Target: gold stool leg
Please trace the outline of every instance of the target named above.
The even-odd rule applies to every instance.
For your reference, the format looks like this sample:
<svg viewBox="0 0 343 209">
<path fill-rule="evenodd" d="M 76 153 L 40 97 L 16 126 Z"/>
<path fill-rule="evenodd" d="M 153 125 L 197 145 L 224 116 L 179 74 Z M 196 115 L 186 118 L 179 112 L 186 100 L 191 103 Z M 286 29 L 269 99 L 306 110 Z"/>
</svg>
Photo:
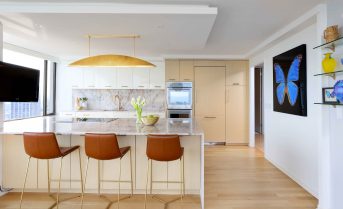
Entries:
<svg viewBox="0 0 343 209">
<path fill-rule="evenodd" d="M 118 195 L 117 199 L 118 203 L 117 204 L 117 208 L 119 209 L 120 199 L 120 187 L 121 173 L 121 157 L 119 160 L 119 173 L 118 188 Z"/>
<path fill-rule="evenodd" d="M 79 161 L 80 171 L 81 187 L 81 205 L 83 202 L 83 200 L 82 200 L 84 193 L 83 176 L 82 169 L 81 154 L 80 148 L 78 149 L 79 155 Z"/>
<path fill-rule="evenodd" d="M 183 188 L 183 196 L 185 196 L 185 169 L 184 156 L 182 156 L 182 163 L 183 169 L 182 167 L 183 176 L 182 180 Z"/>
<path fill-rule="evenodd" d="M 81 197 L 81 209 L 83 208 L 84 194 L 86 182 L 87 181 L 88 167 L 90 158 L 88 156 L 86 166 L 85 177 L 83 185 L 83 193 Z"/>
<path fill-rule="evenodd" d="M 180 163 L 180 187 L 181 201 L 183 201 L 183 171 L 182 160 L 182 156 L 180 159 L 179 165 Z"/>
<path fill-rule="evenodd" d="M 152 163 L 153 165 L 152 160 L 150 160 L 150 196 L 152 193 L 153 185 L 152 181 L 153 175 L 153 170 Z"/>
<path fill-rule="evenodd" d="M 149 177 L 149 173 L 150 167 L 149 169 L 150 165 L 150 159 L 148 159 L 147 167 L 147 171 L 146 184 L 145 198 L 145 202 L 144 207 L 146 209 L 147 207 L 147 199 L 148 185 Z"/>
<path fill-rule="evenodd" d="M 25 189 L 28 173 L 28 172 L 30 164 L 31 157 L 29 157 L 28 160 L 26 172 L 25 176 L 24 183 L 22 190 L 20 201 L 20 209 L 22 208 L 22 206 L 23 194 Z"/>
<path fill-rule="evenodd" d="M 100 182 L 100 160 L 98 160 L 98 194 L 100 197 L 100 185 L 101 187 Z"/>
<path fill-rule="evenodd" d="M 132 159 L 131 148 L 130 151 L 130 167 L 131 181 L 131 198 L 133 195 L 133 172 L 132 169 L 133 171 L 132 166 Z"/>
<path fill-rule="evenodd" d="M 51 185 L 50 180 L 50 168 L 49 164 L 50 166 L 49 162 L 49 158 L 47 161 L 47 167 L 48 181 L 48 192 L 50 196 L 51 192 L 51 188 L 50 183 Z"/>
<path fill-rule="evenodd" d="M 56 202 L 57 206 L 57 209 L 59 208 L 59 201 L 60 187 L 61 182 L 62 168 L 63 157 L 61 157 L 60 164 L 59 178 L 58 189 L 57 198 Z"/>
</svg>

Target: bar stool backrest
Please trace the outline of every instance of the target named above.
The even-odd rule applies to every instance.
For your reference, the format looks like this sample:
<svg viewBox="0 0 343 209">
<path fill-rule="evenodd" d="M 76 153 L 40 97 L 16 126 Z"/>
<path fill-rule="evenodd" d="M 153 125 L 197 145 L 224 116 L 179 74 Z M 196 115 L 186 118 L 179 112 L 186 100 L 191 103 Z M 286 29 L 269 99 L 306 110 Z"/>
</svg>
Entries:
<svg viewBox="0 0 343 209">
<path fill-rule="evenodd" d="M 148 135 L 147 140 L 147 148 L 146 153 L 149 159 L 155 160 L 158 161 L 172 161 L 177 160 L 181 158 L 183 154 L 183 149 L 181 148 L 180 139 L 178 135 Z"/>
<path fill-rule="evenodd" d="M 62 156 L 55 134 L 55 133 L 46 132 L 46 133 L 25 132 L 23 135 L 24 137 L 24 146 L 26 154 L 30 156 L 31 157 L 39 159 L 51 159 L 58 158 Z"/>
<path fill-rule="evenodd" d="M 118 143 L 116 134 L 95 134 L 89 133 L 85 135 L 85 151 L 87 156 L 98 160 L 110 160 L 122 157 L 122 156 Z"/>
</svg>

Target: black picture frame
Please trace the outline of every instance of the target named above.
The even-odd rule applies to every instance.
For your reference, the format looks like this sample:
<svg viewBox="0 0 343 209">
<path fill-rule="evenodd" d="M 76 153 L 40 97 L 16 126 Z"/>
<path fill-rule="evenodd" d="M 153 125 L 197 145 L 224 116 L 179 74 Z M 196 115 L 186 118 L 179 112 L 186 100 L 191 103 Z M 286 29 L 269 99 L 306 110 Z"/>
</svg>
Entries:
<svg viewBox="0 0 343 209">
<path fill-rule="evenodd" d="M 336 100 L 334 101 L 327 101 L 327 99 L 328 99 L 326 94 L 326 90 L 334 90 L 334 88 L 332 87 L 326 87 L 322 88 L 322 100 L 324 104 L 340 104 L 338 100 L 337 100 L 335 96 L 333 97 L 335 98 L 330 100 Z"/>
<path fill-rule="evenodd" d="M 273 108 L 274 112 L 276 112 L 294 115 L 306 117 L 307 115 L 307 47 L 305 43 L 283 53 L 273 57 Z M 291 102 L 289 99 L 288 83 L 290 83 L 294 86 L 297 86 L 297 96 L 294 101 Z M 288 75 L 291 68 L 294 76 L 297 71 L 298 73 L 297 79 L 291 76 L 292 80 L 288 81 Z M 292 65 L 296 58 L 299 58 L 301 61 L 298 67 L 298 71 L 294 70 L 296 65 Z M 278 91 L 279 85 L 285 85 L 284 91 Z M 282 76 L 281 77 L 283 81 L 280 81 L 280 70 L 276 70 L 278 65 L 280 67 Z M 282 101 L 278 101 L 282 98 L 278 92 L 282 92 L 284 96 Z M 292 90 L 293 97 L 296 93 Z"/>
</svg>

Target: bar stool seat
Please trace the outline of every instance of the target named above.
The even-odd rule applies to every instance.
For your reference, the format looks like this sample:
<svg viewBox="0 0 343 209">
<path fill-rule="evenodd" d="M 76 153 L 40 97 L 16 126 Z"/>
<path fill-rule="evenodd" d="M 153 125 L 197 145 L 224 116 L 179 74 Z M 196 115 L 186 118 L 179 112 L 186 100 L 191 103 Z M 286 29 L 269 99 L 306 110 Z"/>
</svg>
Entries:
<svg viewBox="0 0 343 209">
<path fill-rule="evenodd" d="M 98 195 L 100 195 L 101 186 L 100 182 L 106 182 L 104 181 L 113 182 L 118 182 L 118 194 L 117 198 L 118 208 L 119 209 L 120 195 L 120 183 L 131 183 L 131 195 L 128 197 L 132 197 L 133 193 L 133 182 L 132 165 L 131 146 L 121 147 L 120 149 L 118 142 L 116 134 L 103 134 L 87 133 L 85 136 L 85 151 L 88 158 L 86 168 L 84 186 L 85 191 L 85 187 L 87 178 L 88 168 L 90 158 L 94 159 L 98 161 Z M 100 179 L 100 161 L 107 160 L 114 160 L 119 158 L 119 179 L 116 181 L 112 181 Z M 129 155 L 130 161 L 130 181 L 121 181 L 121 160 L 129 151 L 130 157 Z M 84 193 L 82 196 L 82 202 L 81 209 L 83 206 Z M 114 202 L 110 200 L 111 204 Z"/>
<path fill-rule="evenodd" d="M 21 194 L 20 204 L 20 208 L 22 207 L 23 197 L 24 192 L 26 184 L 31 158 L 35 158 L 41 160 L 47 160 L 48 185 L 48 191 L 50 195 L 50 182 L 52 181 L 50 178 L 50 172 L 49 159 L 55 159 L 60 158 L 60 163 L 58 185 L 58 189 L 56 201 L 57 209 L 59 208 L 59 202 L 60 186 L 62 171 L 62 161 L 64 157 L 68 155 L 77 150 L 79 151 L 80 176 L 81 186 L 81 194 L 83 194 L 83 181 L 81 161 L 80 146 L 64 147 L 59 147 L 56 137 L 55 133 L 48 132 L 40 133 L 42 132 L 37 133 L 33 132 L 26 132 L 23 134 L 24 142 L 25 153 L 29 156 L 27 166 L 24 183 Z"/>
<path fill-rule="evenodd" d="M 157 199 L 165 203 L 166 205 L 165 207 L 170 203 L 175 201 L 179 199 L 183 200 L 183 198 L 185 191 L 184 168 L 184 149 L 185 148 L 181 147 L 180 138 L 178 135 L 147 135 L 147 143 L 146 154 L 148 158 L 147 173 L 146 187 L 145 198 L 145 209 L 146 209 L 148 184 L 149 180 L 149 172 L 150 174 L 150 194 L 152 194 L 153 183 L 176 183 L 180 184 L 180 191 L 181 195 L 180 198 L 175 199 L 167 202 L 161 199 L 154 197 Z M 167 162 L 173 161 L 180 160 L 180 181 L 175 181 L 171 182 L 167 181 L 153 181 L 152 176 L 152 160 L 163 162 Z"/>
</svg>

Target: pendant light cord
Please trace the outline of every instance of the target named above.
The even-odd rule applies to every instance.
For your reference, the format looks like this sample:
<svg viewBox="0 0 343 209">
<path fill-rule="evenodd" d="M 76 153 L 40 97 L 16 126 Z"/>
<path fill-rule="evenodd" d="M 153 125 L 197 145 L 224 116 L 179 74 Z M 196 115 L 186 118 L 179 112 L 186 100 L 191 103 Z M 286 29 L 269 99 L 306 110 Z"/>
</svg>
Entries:
<svg viewBox="0 0 343 209">
<path fill-rule="evenodd" d="M 90 49 L 91 45 L 90 47 L 91 43 L 91 35 L 88 35 L 88 56 L 90 56 Z"/>
<path fill-rule="evenodd" d="M 133 49 L 134 47 L 133 51 L 133 55 L 135 58 L 135 53 L 136 55 L 135 50 L 136 40 L 135 42 L 136 38 L 134 35 L 133 40 Z"/>
</svg>

